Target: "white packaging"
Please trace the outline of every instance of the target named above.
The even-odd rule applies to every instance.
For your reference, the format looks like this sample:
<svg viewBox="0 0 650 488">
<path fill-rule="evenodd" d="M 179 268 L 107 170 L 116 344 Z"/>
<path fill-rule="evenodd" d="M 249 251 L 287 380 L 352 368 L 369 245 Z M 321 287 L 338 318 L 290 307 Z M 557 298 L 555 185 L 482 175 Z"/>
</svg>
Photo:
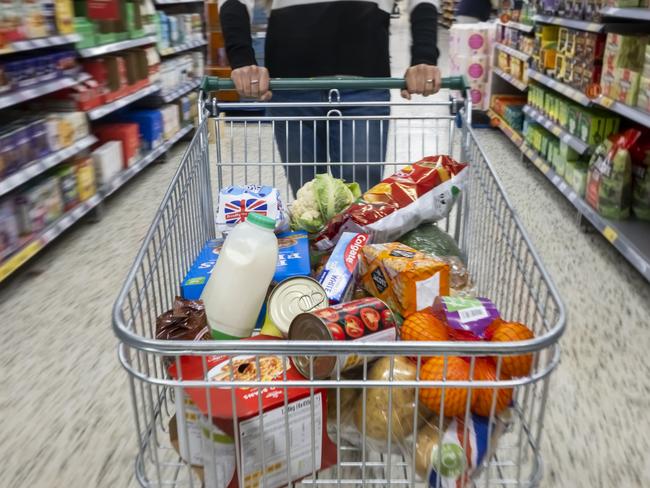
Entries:
<svg viewBox="0 0 650 488">
<path fill-rule="evenodd" d="M 180 120 L 179 109 L 177 105 L 173 104 L 169 104 L 167 105 L 163 105 L 160 109 L 162 115 L 163 121 L 163 127 L 164 139 L 167 140 L 174 136 L 180 129 Z"/>
<path fill-rule="evenodd" d="M 236 469 L 236 456 L 234 440 L 203 417 L 201 419 L 201 445 L 202 463 L 204 467 L 204 488 L 227 488 L 235 484 L 234 480 Z"/>
<path fill-rule="evenodd" d="M 109 141 L 98 148 L 91 154 L 94 165 L 96 178 L 98 185 L 106 185 L 117 175 L 121 172 L 124 167 L 122 141 Z"/>
</svg>

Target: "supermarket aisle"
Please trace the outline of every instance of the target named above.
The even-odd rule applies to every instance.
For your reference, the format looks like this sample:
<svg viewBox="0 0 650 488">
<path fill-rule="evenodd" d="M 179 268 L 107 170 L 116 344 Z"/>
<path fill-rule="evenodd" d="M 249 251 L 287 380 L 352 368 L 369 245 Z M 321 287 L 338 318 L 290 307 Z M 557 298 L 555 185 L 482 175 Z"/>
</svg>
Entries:
<svg viewBox="0 0 650 488">
<path fill-rule="evenodd" d="M 147 170 L 109 202 L 105 216 L 99 223 L 78 226 L 28 266 L 0 292 L 0 313 L 6 328 L 0 362 L 3 372 L 0 387 L 3 393 L 0 424 L 0 455 L 6 464 L 2 483 L 12 487 L 112 487 L 135 486 L 132 474 L 135 440 L 125 375 L 117 363 L 115 341 L 110 325 L 110 307 L 179 159 L 183 145 L 175 147 L 173 159 Z M 547 182 L 532 165 L 520 162 L 519 153 L 500 133 L 483 129 L 478 135 L 567 303 L 571 320 L 563 342 L 563 361 L 552 382 L 542 454 L 546 465 L 544 487 L 650 487 L 650 472 L 646 460 L 650 440 L 642 434 L 649 432 L 650 374 L 646 352 L 650 347 L 647 312 L 650 288 L 599 235 L 583 234 L 576 224 L 573 209 Z M 401 75 L 407 63 L 408 23 L 405 18 L 393 24 L 393 73 Z M 441 65 L 445 65 L 446 30 L 441 32 Z"/>
</svg>

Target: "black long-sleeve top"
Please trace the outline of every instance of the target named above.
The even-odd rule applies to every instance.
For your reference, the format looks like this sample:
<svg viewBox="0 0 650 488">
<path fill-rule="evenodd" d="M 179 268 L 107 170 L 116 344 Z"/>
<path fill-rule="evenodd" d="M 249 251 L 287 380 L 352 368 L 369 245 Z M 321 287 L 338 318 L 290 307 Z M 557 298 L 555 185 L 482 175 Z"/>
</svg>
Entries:
<svg viewBox="0 0 650 488">
<path fill-rule="evenodd" d="M 265 64 L 272 77 L 305 77 L 343 75 L 375 77 L 390 76 L 389 41 L 389 23 L 393 0 L 273 0 L 267 28 L 265 52 Z M 251 37 L 250 21 L 253 5 L 253 0 L 220 0 L 220 12 L 221 24 L 226 43 L 226 50 L 232 69 L 256 64 Z M 435 65 L 438 57 L 437 30 L 438 0 L 411 0 L 408 6 L 411 25 L 412 42 L 411 51 L 411 65 L 423 63 Z"/>
</svg>

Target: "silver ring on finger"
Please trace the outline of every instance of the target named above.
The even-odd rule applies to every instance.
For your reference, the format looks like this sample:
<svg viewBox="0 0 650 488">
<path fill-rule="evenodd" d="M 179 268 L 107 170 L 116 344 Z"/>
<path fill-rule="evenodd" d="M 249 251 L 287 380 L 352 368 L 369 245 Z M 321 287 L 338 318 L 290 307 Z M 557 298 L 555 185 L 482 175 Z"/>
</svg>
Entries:
<svg viewBox="0 0 650 488">
<path fill-rule="evenodd" d="M 426 83 L 429 84 L 433 84 L 433 79 L 430 79 L 426 80 Z"/>
<path fill-rule="evenodd" d="M 250 84 L 251 82 L 251 84 L 255 84 L 259 83 L 259 80 L 251 80 Z"/>
</svg>

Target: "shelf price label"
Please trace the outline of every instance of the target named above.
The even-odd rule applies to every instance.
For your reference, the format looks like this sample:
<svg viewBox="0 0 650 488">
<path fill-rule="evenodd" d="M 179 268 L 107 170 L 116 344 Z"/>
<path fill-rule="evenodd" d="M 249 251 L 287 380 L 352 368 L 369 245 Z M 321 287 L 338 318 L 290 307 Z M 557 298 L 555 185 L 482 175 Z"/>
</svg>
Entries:
<svg viewBox="0 0 650 488">
<path fill-rule="evenodd" d="M 612 243 L 617 239 L 618 235 L 616 231 L 612 228 L 610 226 L 606 226 L 603 230 L 602 233 L 605 238 L 611 243 Z"/>
<path fill-rule="evenodd" d="M 42 249 L 43 245 L 39 239 L 27 245 L 27 246 L 0 265 L 0 282 L 4 280 L 38 252 Z"/>
</svg>

